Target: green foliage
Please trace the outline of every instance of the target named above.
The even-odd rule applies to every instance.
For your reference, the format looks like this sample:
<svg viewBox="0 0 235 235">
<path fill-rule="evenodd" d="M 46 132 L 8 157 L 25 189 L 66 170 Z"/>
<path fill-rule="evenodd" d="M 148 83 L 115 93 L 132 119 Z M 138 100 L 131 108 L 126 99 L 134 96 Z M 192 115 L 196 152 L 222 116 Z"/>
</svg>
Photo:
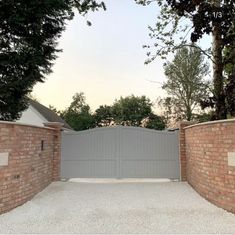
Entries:
<svg viewBox="0 0 235 235">
<path fill-rule="evenodd" d="M 101 127 L 110 126 L 114 121 L 112 113 L 112 107 L 110 106 L 105 105 L 101 105 L 98 109 L 96 109 L 94 116 L 95 122 L 97 127 Z"/>
<path fill-rule="evenodd" d="M 115 122 L 119 125 L 136 126 L 140 126 L 143 119 L 147 117 L 151 114 L 151 109 L 152 105 L 149 99 L 144 96 L 138 97 L 136 97 L 132 95 L 124 98 L 122 97 L 113 104 L 112 111 Z"/>
<path fill-rule="evenodd" d="M 61 116 L 73 129 L 77 131 L 89 129 L 95 127 L 95 121 L 91 113 L 90 108 L 88 104 L 86 104 L 85 99 L 84 93 L 80 92 L 82 93 L 76 93 L 73 97 L 73 99 L 69 107 L 63 111 L 61 112 Z"/>
<path fill-rule="evenodd" d="M 55 107 L 53 105 L 49 105 L 49 107 L 47 107 L 58 115 L 61 116 L 61 111 L 60 111 Z"/>
<path fill-rule="evenodd" d="M 160 109 L 162 113 L 163 120 L 167 127 L 170 128 L 175 128 L 177 125 L 178 121 L 184 120 L 185 117 L 182 116 L 183 112 L 180 105 L 178 105 L 177 100 L 173 99 L 170 97 L 160 98 L 159 96 L 158 101 L 158 106 Z"/>
<path fill-rule="evenodd" d="M 229 76 L 233 74 L 235 63 L 235 49 L 233 49 L 230 47 L 225 47 L 225 49 L 223 51 L 223 57 L 225 62 L 226 62 L 224 67 L 224 71 L 227 76 Z"/>
<path fill-rule="evenodd" d="M 228 114 L 228 116 L 231 115 L 229 116 L 235 117 L 235 69 L 233 69 L 233 71 L 231 75 L 229 75 L 227 80 L 226 81 L 227 83 L 225 89 L 226 98 L 226 102 Z"/>
<path fill-rule="evenodd" d="M 6 93 L 3 89 L 3 92 L 0 94 L 0 120 L 5 120 L 12 121 L 17 119 L 20 117 L 21 113 L 19 113 L 19 109 L 21 111 L 25 110 L 28 106 L 28 99 L 26 96 L 22 97 L 21 96 L 19 93 L 14 92 L 10 92 Z M 18 98 L 22 100 L 22 102 L 18 102 Z M 4 96 L 4 99 L 1 98 Z M 1 91 L 1 87 L 0 85 L 0 89 Z"/>
<path fill-rule="evenodd" d="M 227 92 L 234 91 L 235 87 L 231 88 L 234 83 L 231 78 L 226 81 L 224 78 L 224 68 L 231 72 L 233 69 L 235 45 L 234 43 L 235 39 L 234 21 L 235 17 L 235 0 L 207 0 L 203 1 L 197 0 L 189 1 L 181 0 L 177 1 L 173 0 L 158 0 L 154 1 L 150 0 L 136 0 L 137 3 L 145 5 L 156 2 L 160 8 L 160 13 L 157 19 L 157 22 L 154 27 L 149 27 L 150 31 L 149 35 L 154 41 L 153 46 L 145 45 L 144 47 L 148 49 L 147 55 L 148 57 L 146 63 L 149 63 L 159 56 L 165 60 L 168 54 L 186 45 L 190 45 L 199 49 L 213 61 L 213 98 L 212 96 L 209 103 L 207 97 L 203 105 L 206 106 L 215 108 L 215 115 L 216 119 L 221 119 L 226 118 L 227 112 L 235 107 L 234 102 L 231 106 L 231 97 L 235 95 Z M 213 35 L 213 47 L 206 50 L 201 50 L 196 44 L 205 34 L 209 34 Z M 227 82 L 230 84 L 230 89 L 224 90 Z M 229 53 L 223 58 L 221 52 Z M 226 107 L 226 101 L 229 106 L 230 107 Z"/>
<path fill-rule="evenodd" d="M 78 131 L 90 129 L 95 127 L 94 119 L 93 119 L 91 114 L 88 112 L 77 113 L 73 112 L 67 112 L 63 115 L 62 113 L 62 118 L 64 118 L 64 119 L 74 130 Z"/>
<path fill-rule="evenodd" d="M 208 89 L 210 85 L 208 81 L 205 81 L 204 77 L 209 73 L 209 66 L 207 62 L 206 63 L 204 57 L 201 53 L 197 48 L 191 48 L 185 47 L 178 50 L 172 62 L 168 62 L 164 67 L 167 80 L 164 84 L 162 88 L 166 91 L 168 96 L 163 103 L 166 107 L 166 111 L 170 114 L 172 118 L 176 119 L 176 121 L 181 120 L 193 120 L 194 116 L 194 110 L 198 108 L 201 100 L 203 97 L 207 97 L 209 93 L 209 89 Z"/>
<path fill-rule="evenodd" d="M 215 120 L 215 115 L 214 111 L 210 111 L 210 112 L 205 113 L 207 112 L 205 112 L 197 114 L 195 116 L 194 120 L 200 123 L 210 121 Z"/>
<path fill-rule="evenodd" d="M 121 97 L 120 99 L 115 101 L 112 106 L 102 105 L 92 114 L 89 106 L 86 102 L 84 93 L 80 92 L 75 94 L 71 103 L 70 106 L 63 111 L 59 111 L 54 107 L 50 105 L 49 108 L 54 111 L 64 119 L 73 129 L 77 131 L 84 130 L 96 127 L 105 127 L 115 125 L 134 126 L 145 127 L 151 129 L 161 130 L 165 129 L 165 123 L 163 117 L 158 116 L 153 113 L 152 108 L 152 104 L 149 99 L 144 96 L 139 97 L 134 95 L 125 97 L 126 98 Z"/>
<path fill-rule="evenodd" d="M 20 117 L 20 112 L 24 110 L 28 105 L 26 95 L 31 92 L 34 85 L 38 82 L 43 82 L 46 75 L 52 72 L 51 67 L 56 57 L 57 52 L 62 51 L 56 48 L 58 40 L 63 30 L 65 30 L 66 21 L 71 20 L 74 16 L 73 10 L 77 9 L 80 14 L 84 15 L 90 10 L 94 11 L 105 7 L 103 2 L 99 3 L 93 0 L 48 0 L 44 1 L 34 0 L 29 1 L 25 0 L 1 0 L 0 3 L 0 120 L 13 120 Z"/>
<path fill-rule="evenodd" d="M 226 85 L 225 87 L 226 103 L 227 107 L 228 115 L 235 117 L 235 40 L 232 45 L 234 46 L 230 47 L 232 46 L 228 46 L 224 49 L 223 53 L 225 66 L 225 74 L 227 75 L 227 79 L 225 81 Z"/>
<path fill-rule="evenodd" d="M 202 38 L 205 34 L 209 34 L 213 32 L 213 26 L 219 23 L 222 37 L 223 47 L 231 45 L 235 40 L 234 22 L 235 10 L 235 2 L 232 0 L 225 0 L 227 1 L 220 0 L 220 6 L 216 6 L 211 0 L 206 0 L 202 1 L 198 0 L 190 1 L 181 0 L 177 1 L 173 0 L 158 0 L 154 1 L 150 0 L 135 0 L 137 4 L 148 5 L 155 1 L 160 8 L 160 13 L 157 17 L 157 23 L 152 27 L 149 26 L 150 33 L 149 34 L 151 38 L 155 40 L 153 47 L 157 50 L 148 52 L 149 60 L 145 61 L 148 63 L 155 59 L 158 55 L 165 59 L 167 54 L 174 51 L 179 48 L 188 44 L 197 48 L 197 44 L 191 44 L 191 42 L 195 43 Z M 210 49 L 203 51 L 208 57 L 211 57 L 210 53 Z M 148 49 L 153 48 L 147 45 L 145 47 Z"/>
<path fill-rule="evenodd" d="M 147 121 L 145 126 L 144 127 L 146 128 L 158 130 L 164 130 L 166 127 L 166 125 L 163 118 L 154 114 L 150 114 Z"/>
<path fill-rule="evenodd" d="M 165 124 L 162 117 L 156 116 L 158 115 L 153 114 L 152 107 L 153 106 L 149 99 L 144 96 L 139 97 L 132 95 L 133 96 L 122 97 L 118 100 L 115 101 L 113 105 L 109 106 L 101 106 L 95 111 L 94 118 L 96 121 L 96 126 L 98 127 L 114 125 L 134 126 L 143 127 L 154 129 L 161 130 L 165 128 Z"/>
</svg>

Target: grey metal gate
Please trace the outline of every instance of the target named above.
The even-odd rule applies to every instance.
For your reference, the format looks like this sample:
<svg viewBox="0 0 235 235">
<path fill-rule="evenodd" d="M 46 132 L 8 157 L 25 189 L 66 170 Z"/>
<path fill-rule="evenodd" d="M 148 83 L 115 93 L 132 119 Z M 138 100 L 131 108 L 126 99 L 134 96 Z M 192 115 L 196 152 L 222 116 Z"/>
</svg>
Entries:
<svg viewBox="0 0 235 235">
<path fill-rule="evenodd" d="M 179 173 L 178 136 L 178 131 L 172 132 L 151 130 L 145 128 L 116 126 L 118 127 L 111 127 L 97 128 L 84 131 L 74 132 L 66 132 L 62 133 L 62 148 L 61 171 L 61 177 L 64 178 L 164 178 L 179 179 Z"/>
</svg>

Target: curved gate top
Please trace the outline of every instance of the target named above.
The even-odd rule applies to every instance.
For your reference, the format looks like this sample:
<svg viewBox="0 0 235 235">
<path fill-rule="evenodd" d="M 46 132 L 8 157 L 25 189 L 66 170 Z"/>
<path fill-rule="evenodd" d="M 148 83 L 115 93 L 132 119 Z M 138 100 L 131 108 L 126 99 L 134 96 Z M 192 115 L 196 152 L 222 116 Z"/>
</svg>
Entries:
<svg viewBox="0 0 235 235">
<path fill-rule="evenodd" d="M 118 126 L 114 127 L 110 127 L 96 128 L 84 131 L 74 132 L 62 132 L 62 146 L 61 169 L 61 178 L 164 178 L 179 179 L 180 175 L 179 165 L 178 142 L 178 131 L 159 131 L 136 127 L 131 127 Z"/>
</svg>

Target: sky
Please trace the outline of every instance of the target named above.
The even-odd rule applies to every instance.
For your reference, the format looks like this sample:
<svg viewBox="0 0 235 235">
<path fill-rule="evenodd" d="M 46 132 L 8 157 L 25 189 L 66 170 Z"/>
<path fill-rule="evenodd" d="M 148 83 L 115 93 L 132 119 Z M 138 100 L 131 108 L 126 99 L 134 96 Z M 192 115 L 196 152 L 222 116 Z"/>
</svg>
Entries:
<svg viewBox="0 0 235 235">
<path fill-rule="evenodd" d="M 45 82 L 37 84 L 34 88 L 32 95 L 38 99 L 41 103 L 47 106 L 52 105 L 61 110 L 69 106 L 72 100 L 72 96 L 77 92 L 84 92 L 87 101 L 93 112 L 101 105 L 111 105 L 114 101 L 122 96 L 134 95 L 138 96 L 145 95 L 150 98 L 153 102 L 160 96 L 164 96 L 165 94 L 160 85 L 165 81 L 163 66 L 164 61 L 157 59 L 149 65 L 143 65 L 146 58 L 146 51 L 141 47 L 145 44 L 150 43 L 148 25 L 154 25 L 158 11 L 156 4 L 145 7 L 136 4 L 134 0 L 105 0 L 107 11 L 101 11 L 89 13 L 85 18 L 77 14 L 74 19 L 68 22 L 67 27 L 59 41 L 58 48 L 63 49 L 63 52 L 58 54 L 58 56 L 53 67 L 53 73 L 47 76 Z M 92 21 L 92 26 L 86 25 L 86 20 Z"/>
</svg>

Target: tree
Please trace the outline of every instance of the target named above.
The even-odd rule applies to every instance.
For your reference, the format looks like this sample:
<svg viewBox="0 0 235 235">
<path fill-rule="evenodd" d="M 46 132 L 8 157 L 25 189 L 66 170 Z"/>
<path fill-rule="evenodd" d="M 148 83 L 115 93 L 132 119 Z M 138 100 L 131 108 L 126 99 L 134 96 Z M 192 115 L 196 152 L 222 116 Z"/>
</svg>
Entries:
<svg viewBox="0 0 235 235">
<path fill-rule="evenodd" d="M 58 110 L 55 106 L 51 105 L 50 104 L 48 108 L 54 112 L 58 115 L 61 116 L 62 112 L 63 111 Z"/>
<path fill-rule="evenodd" d="M 223 52 L 224 52 L 223 55 L 225 61 L 226 61 L 225 65 L 225 69 L 224 69 L 227 76 L 226 84 L 225 89 L 225 93 L 227 104 L 227 108 L 228 112 L 231 116 L 235 117 L 235 50 L 230 47 L 226 47 Z M 235 40 L 233 43 L 233 47 L 235 47 Z"/>
<path fill-rule="evenodd" d="M 155 115 L 152 110 L 152 104 L 149 99 L 144 96 L 139 97 L 133 96 L 135 95 L 124 97 L 126 98 L 121 97 L 120 99 L 115 101 L 112 106 L 102 105 L 92 114 L 89 106 L 86 102 L 84 93 L 81 92 L 74 95 L 70 106 L 63 111 L 58 111 L 52 106 L 50 106 L 51 109 L 56 111 L 75 131 L 84 130 L 96 127 L 106 127 L 114 125 L 134 126 L 145 127 L 151 129 L 161 130 L 165 128 L 165 123 L 162 117 Z"/>
<path fill-rule="evenodd" d="M 58 40 L 62 33 L 65 29 L 66 21 L 73 19 L 74 15 L 73 9 L 77 9 L 79 13 L 83 15 L 90 11 L 94 11 L 101 8 L 105 9 L 104 2 L 98 3 L 93 0 L 51 0 L 43 1 L 33 0 L 29 1 L 23 0 L 16 0 L 12 1 L 6 0 L 1 0 L 0 3 L 0 92 L 0 120 L 13 120 L 19 118 L 21 112 L 28 106 L 26 95 L 31 92 L 34 85 L 38 82 L 43 82 L 46 75 L 52 72 L 51 67 L 56 57 L 57 52 L 62 51 L 56 48 Z"/>
<path fill-rule="evenodd" d="M 161 130 L 165 128 L 165 124 L 162 117 L 156 116 L 158 115 L 153 114 L 152 107 L 153 106 L 149 99 L 144 96 L 139 97 L 132 95 L 133 96 L 122 97 L 114 102 L 111 106 L 103 105 L 98 108 L 95 112 L 94 117 L 97 127 L 101 127 L 115 125 L 134 126 L 145 127 L 150 129 L 154 129 Z"/>
<path fill-rule="evenodd" d="M 166 127 L 166 123 L 165 123 L 163 118 L 154 114 L 150 114 L 146 121 L 146 124 L 144 126 L 145 128 L 159 130 L 164 130 Z"/>
<path fill-rule="evenodd" d="M 164 67 L 167 80 L 162 87 L 166 91 L 168 96 L 165 101 L 166 105 L 170 100 L 171 106 L 171 111 L 175 116 L 176 120 L 185 120 L 185 119 L 189 121 L 194 119 L 194 111 L 200 104 L 202 97 L 207 97 L 209 93 L 208 86 L 209 88 L 209 82 L 205 80 L 205 76 L 209 74 L 209 66 L 204 57 L 198 49 L 193 47 L 189 48 L 185 47 L 178 50 L 172 62 L 168 62 Z"/>
<path fill-rule="evenodd" d="M 132 96 L 128 96 L 124 98 L 122 97 L 118 100 L 115 101 L 113 105 L 112 110 L 113 117 L 116 123 L 120 125 L 133 126 L 141 126 L 141 122 L 142 120 L 150 115 L 152 111 L 151 109 L 152 105 L 149 99 L 144 96 L 139 97 L 135 97 L 133 94 Z"/>
<path fill-rule="evenodd" d="M 73 99 L 69 107 L 63 111 L 61 112 L 61 116 L 73 129 L 77 131 L 89 129 L 95 127 L 95 121 L 91 113 L 89 105 L 85 103 L 85 97 L 84 93 L 80 92 L 82 93 L 76 93 L 73 97 Z"/>
<path fill-rule="evenodd" d="M 205 122 L 206 122 L 210 121 L 215 120 L 215 116 L 214 111 L 210 110 L 209 112 L 202 112 L 198 114 L 195 115 L 195 121 L 200 123 Z"/>
<path fill-rule="evenodd" d="M 110 106 L 105 105 L 101 105 L 98 109 L 96 109 L 94 116 L 95 122 L 97 127 L 105 127 L 110 126 L 113 122 L 114 124 L 114 119 L 112 115 L 112 107 Z"/>
<path fill-rule="evenodd" d="M 230 115 L 234 117 L 235 117 L 235 68 L 232 74 L 228 76 L 227 83 L 225 88 L 225 92 L 227 104 L 227 110 Z"/>
<path fill-rule="evenodd" d="M 225 119 L 227 114 L 226 103 L 226 95 L 224 89 L 224 84 L 225 80 L 223 71 L 227 61 L 223 59 L 222 53 L 227 46 L 231 51 L 235 50 L 234 40 L 235 42 L 234 18 L 235 14 L 235 2 L 232 0 L 207 0 L 203 1 L 199 0 L 188 1 L 182 0 L 174 1 L 176 0 L 156 0 L 161 9 L 161 13 L 158 18 L 158 22 L 156 23 L 156 27 L 150 27 L 150 36 L 157 40 L 154 44 L 156 51 L 154 54 L 148 51 L 149 60 L 146 62 L 150 62 L 158 56 L 165 58 L 169 52 L 173 52 L 177 49 L 188 44 L 188 40 L 187 35 L 191 35 L 190 40 L 194 43 L 190 46 L 197 47 L 196 42 L 206 34 L 211 34 L 213 39 L 212 56 L 207 50 L 202 50 L 202 52 L 210 57 L 213 63 L 213 100 L 215 107 L 215 111 L 216 119 Z M 137 3 L 145 5 L 154 2 L 151 0 L 136 0 Z M 181 34 L 185 31 L 185 35 Z M 150 48 L 150 45 L 145 47 Z"/>
<path fill-rule="evenodd" d="M 158 106 L 161 111 L 162 120 L 168 128 L 174 128 L 178 127 L 180 121 L 185 120 L 186 120 L 184 113 L 180 104 L 177 104 L 176 100 L 172 101 L 171 97 L 167 97 L 163 98 L 159 97 L 157 101 Z M 193 121 L 198 122 L 204 122 L 208 121 L 215 120 L 215 116 L 214 111 L 210 109 L 205 111 L 198 109 L 193 115 Z M 174 101 L 175 103 L 172 102 Z"/>
<path fill-rule="evenodd" d="M 161 111 L 161 115 L 165 124 L 168 128 L 175 128 L 177 125 L 178 121 L 183 120 L 183 112 L 180 105 L 177 105 L 176 100 L 174 100 L 175 102 L 174 104 L 171 97 L 167 97 L 163 98 L 159 97 L 157 100 L 157 102 L 158 106 Z"/>
<path fill-rule="evenodd" d="M 26 96 L 22 97 L 21 96 L 20 94 L 16 93 L 16 91 L 15 91 L 13 96 L 12 93 L 5 93 L 3 89 L 3 93 L 0 94 L 1 98 L 4 94 L 4 99 L 0 99 L 0 120 L 15 120 L 19 118 L 20 117 L 19 110 L 25 110 L 27 107 L 28 99 Z M 0 85 L 0 91 L 2 91 L 2 87 Z M 18 99 L 21 99 L 21 102 L 18 102 Z"/>
<path fill-rule="evenodd" d="M 134 126 L 145 127 L 151 129 L 161 130 L 165 128 L 165 124 L 162 118 L 162 117 L 155 115 L 152 110 L 153 105 L 150 100 L 150 99 L 145 96 L 140 97 L 132 95 L 133 96 L 128 96 L 124 98 L 122 97 L 118 100 L 115 101 L 112 107 L 112 112 L 113 118 L 115 123 L 119 125 L 130 126 Z"/>
</svg>

